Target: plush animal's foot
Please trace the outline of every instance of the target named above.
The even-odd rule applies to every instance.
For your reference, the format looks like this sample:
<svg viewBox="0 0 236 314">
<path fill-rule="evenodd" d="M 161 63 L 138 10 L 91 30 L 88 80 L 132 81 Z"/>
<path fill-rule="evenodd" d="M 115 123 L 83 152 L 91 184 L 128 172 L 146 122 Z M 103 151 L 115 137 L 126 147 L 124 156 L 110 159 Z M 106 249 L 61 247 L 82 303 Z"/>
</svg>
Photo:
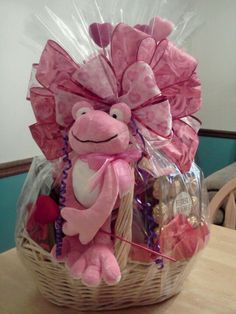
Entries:
<svg viewBox="0 0 236 314">
<path fill-rule="evenodd" d="M 120 269 L 116 259 L 111 249 L 107 246 L 99 244 L 95 244 L 88 248 L 70 268 L 70 272 L 73 277 L 78 279 L 82 279 L 83 283 L 88 286 L 98 286 L 102 279 L 109 285 L 113 285 L 119 282 L 121 277 Z"/>
</svg>

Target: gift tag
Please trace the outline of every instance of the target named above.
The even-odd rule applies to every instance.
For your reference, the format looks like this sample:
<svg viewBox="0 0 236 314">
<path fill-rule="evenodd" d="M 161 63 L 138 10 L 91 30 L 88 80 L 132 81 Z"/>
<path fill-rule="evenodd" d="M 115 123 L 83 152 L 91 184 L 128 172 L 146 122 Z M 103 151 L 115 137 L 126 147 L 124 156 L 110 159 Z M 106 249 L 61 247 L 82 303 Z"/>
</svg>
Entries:
<svg viewBox="0 0 236 314">
<path fill-rule="evenodd" d="M 192 200 L 189 194 L 190 193 L 184 192 L 180 192 L 176 197 L 174 201 L 173 208 L 174 214 L 182 213 L 186 215 L 187 216 L 189 216 L 191 212 L 192 208 L 193 205 Z"/>
</svg>

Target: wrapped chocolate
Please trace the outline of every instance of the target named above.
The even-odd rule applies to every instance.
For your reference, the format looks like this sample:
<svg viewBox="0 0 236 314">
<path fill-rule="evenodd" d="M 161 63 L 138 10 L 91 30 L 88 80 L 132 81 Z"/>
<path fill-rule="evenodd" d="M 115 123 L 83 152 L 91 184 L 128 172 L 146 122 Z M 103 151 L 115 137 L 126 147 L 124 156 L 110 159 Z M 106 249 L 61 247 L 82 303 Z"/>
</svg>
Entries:
<svg viewBox="0 0 236 314">
<path fill-rule="evenodd" d="M 168 204 L 172 205 L 172 209 L 170 212 L 170 216 L 162 223 L 160 234 L 160 245 L 162 252 L 169 253 L 178 260 L 184 260 L 192 257 L 205 246 L 209 238 L 208 220 L 207 211 L 207 199 L 202 180 L 202 175 L 201 171 L 197 166 L 193 164 L 189 172 L 177 177 L 177 179 L 182 189 L 177 191 L 173 198 L 173 202 Z M 198 186 L 195 185 L 193 191 L 192 184 L 193 181 L 198 182 Z M 175 239 L 173 241 L 173 234 Z"/>
<path fill-rule="evenodd" d="M 209 237 L 207 209 L 208 201 L 206 190 L 203 184 L 203 176 L 201 170 L 193 163 L 189 171 L 183 174 L 179 173 L 173 174 L 166 176 L 155 178 L 154 168 L 150 175 L 150 163 L 147 169 L 143 167 L 141 171 L 146 172 L 146 178 L 145 182 L 140 182 L 136 190 L 135 197 L 139 202 L 137 208 L 143 214 L 143 218 L 145 222 L 145 231 L 146 237 L 143 238 L 142 244 L 150 248 L 174 257 L 178 260 L 184 260 L 193 257 L 207 242 Z M 142 261 L 150 260 L 150 254 L 145 255 L 143 251 Z M 183 230 L 177 238 L 178 230 Z M 177 237 L 175 242 L 173 244 L 173 237 Z M 188 240 L 182 242 L 184 237 Z M 143 185 L 143 189 L 139 186 Z M 187 239 L 190 237 L 191 241 Z"/>
</svg>

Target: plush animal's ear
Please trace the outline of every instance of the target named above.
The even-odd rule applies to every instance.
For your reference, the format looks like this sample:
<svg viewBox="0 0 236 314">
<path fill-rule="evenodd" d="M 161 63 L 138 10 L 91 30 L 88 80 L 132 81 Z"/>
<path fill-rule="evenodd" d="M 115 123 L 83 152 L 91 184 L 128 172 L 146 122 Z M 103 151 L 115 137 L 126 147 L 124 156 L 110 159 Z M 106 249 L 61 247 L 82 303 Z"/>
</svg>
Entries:
<svg viewBox="0 0 236 314">
<path fill-rule="evenodd" d="M 93 110 L 93 106 L 89 103 L 85 101 L 80 101 L 76 103 L 75 103 L 73 107 L 72 108 L 72 115 L 75 120 L 79 118 L 81 115 L 85 114 L 89 111 Z"/>
<path fill-rule="evenodd" d="M 114 105 L 113 105 L 110 110 L 110 115 L 114 118 L 118 120 L 122 121 L 127 124 L 130 122 L 131 116 L 131 110 L 128 106 L 127 104 L 123 103 L 118 103 Z"/>
</svg>

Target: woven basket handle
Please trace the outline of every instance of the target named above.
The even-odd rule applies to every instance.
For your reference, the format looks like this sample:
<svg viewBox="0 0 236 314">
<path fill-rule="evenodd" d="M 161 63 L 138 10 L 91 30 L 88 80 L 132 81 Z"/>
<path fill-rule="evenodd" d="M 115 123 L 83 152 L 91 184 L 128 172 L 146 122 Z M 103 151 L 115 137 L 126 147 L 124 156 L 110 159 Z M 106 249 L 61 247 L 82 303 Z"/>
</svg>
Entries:
<svg viewBox="0 0 236 314">
<path fill-rule="evenodd" d="M 133 240 L 132 239 L 132 230 L 133 210 L 133 186 L 131 191 L 121 199 L 120 205 L 117 218 L 116 220 L 115 229 L 115 234 L 129 241 Z M 116 238 L 115 243 L 115 255 L 116 257 L 121 270 L 125 268 L 128 261 L 128 257 L 130 249 L 130 245 L 127 243 L 123 241 Z"/>
</svg>

